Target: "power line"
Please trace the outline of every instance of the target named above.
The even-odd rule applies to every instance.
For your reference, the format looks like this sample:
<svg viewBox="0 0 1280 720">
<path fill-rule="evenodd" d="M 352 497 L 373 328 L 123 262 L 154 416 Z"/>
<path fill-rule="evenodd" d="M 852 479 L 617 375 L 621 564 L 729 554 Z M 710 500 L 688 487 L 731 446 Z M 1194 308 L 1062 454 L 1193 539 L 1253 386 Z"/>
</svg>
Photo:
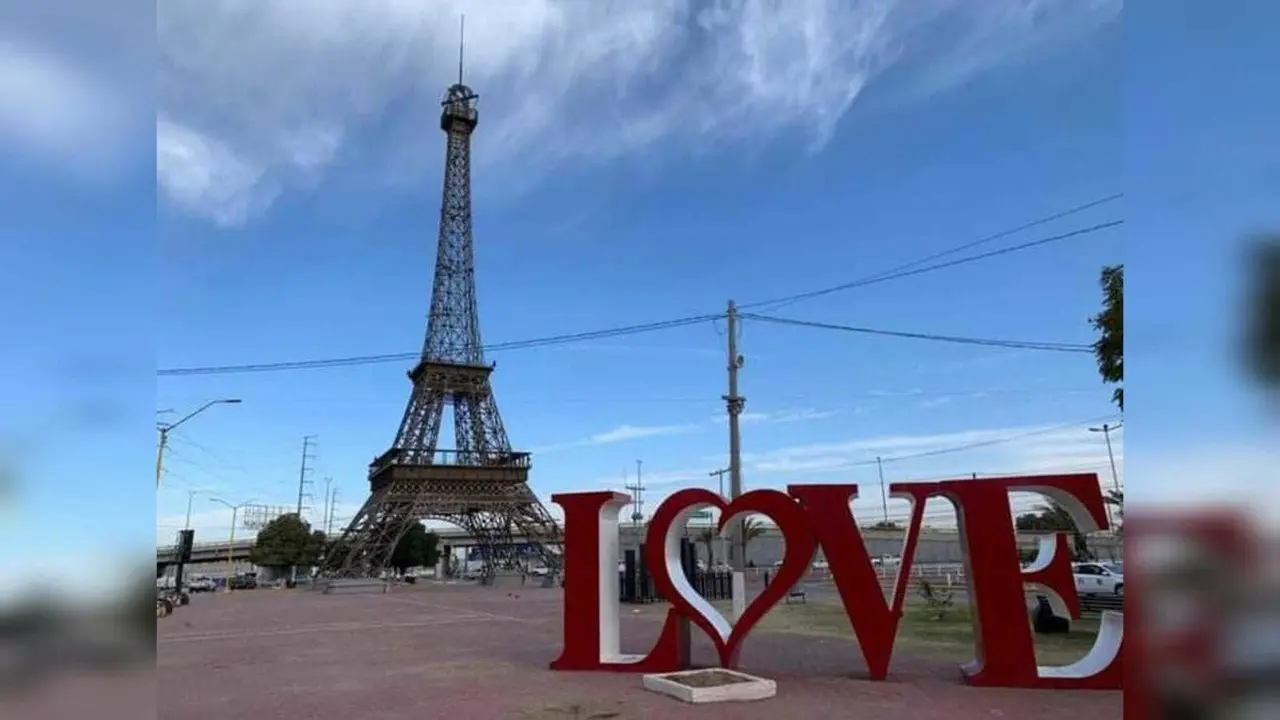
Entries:
<svg viewBox="0 0 1280 720">
<path fill-rule="evenodd" d="M 156 375 L 167 376 L 207 375 L 341 367 L 391 362 L 402 362 L 420 359 L 421 352 L 398 353 L 286 362 L 176 368 L 158 370 Z M 533 348 L 650 332 L 688 326 L 711 321 L 719 315 L 699 315 L 663 321 L 591 331 L 551 336 L 526 340 L 487 345 L 482 349 L 486 352 Z"/>
<path fill-rule="evenodd" d="M 1041 435 L 1050 434 L 1107 420 L 1111 420 L 1121 417 L 1118 413 L 1071 423 L 1039 429 L 985 441 L 981 441 L 953 447 L 898 456 L 881 458 L 882 463 L 897 462 L 965 451 L 1003 444 Z M 875 465 L 878 460 L 871 460 L 852 464 L 858 466 Z"/>
<path fill-rule="evenodd" d="M 747 313 L 740 317 L 764 322 L 839 331 L 914 339 L 930 340 L 962 344 L 1021 349 L 1082 353 L 1092 353 L 1092 347 L 1088 345 L 1064 343 L 1018 341 L 953 336 L 885 330 L 785 318 Z"/>
<path fill-rule="evenodd" d="M 1121 225 L 1124 220 L 1116 220 L 971 256 L 920 267 L 923 263 L 970 249 L 1123 197 L 1121 192 L 1053 214 L 897 267 L 863 279 L 814 291 L 742 305 L 739 309 L 762 308 L 768 306 L 772 309 L 837 292 L 953 267 L 1089 234 Z M 331 368 L 417 360 L 421 358 L 418 351 L 386 354 L 268 363 L 242 364 L 159 369 L 157 376 L 188 376 Z M 654 322 L 487 345 L 482 349 L 486 352 L 536 348 L 678 328 L 717 320 L 720 314 L 705 314 Z"/>
<path fill-rule="evenodd" d="M 1014 235 L 1019 233 L 1117 200 L 1123 197 L 1124 193 L 1115 193 L 1050 215 L 1041 217 L 1012 228 L 1006 229 L 973 241 L 900 265 L 853 282 L 817 291 L 788 296 L 771 300 L 742 305 L 739 309 L 764 308 L 774 310 L 801 301 L 838 291 L 898 277 L 920 265 Z M 1007 249 L 997 254 L 1021 250 L 1076 236 L 1075 235 L 1059 236 Z M 952 266 L 944 264 L 934 269 Z M 988 254 L 978 258 L 992 256 Z"/>
</svg>

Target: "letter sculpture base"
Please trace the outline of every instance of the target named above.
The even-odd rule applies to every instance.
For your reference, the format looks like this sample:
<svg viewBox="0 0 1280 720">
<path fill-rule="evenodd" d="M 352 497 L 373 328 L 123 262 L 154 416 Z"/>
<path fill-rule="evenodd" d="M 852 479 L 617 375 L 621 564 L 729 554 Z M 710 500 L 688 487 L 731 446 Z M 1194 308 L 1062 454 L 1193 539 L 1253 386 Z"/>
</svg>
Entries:
<svg viewBox="0 0 1280 720">
<path fill-rule="evenodd" d="M 668 673 L 643 675 L 644 689 L 673 697 L 688 703 L 699 704 L 721 702 L 762 700 L 774 697 L 776 693 L 776 685 L 774 681 L 723 668 L 711 668 Z"/>
</svg>

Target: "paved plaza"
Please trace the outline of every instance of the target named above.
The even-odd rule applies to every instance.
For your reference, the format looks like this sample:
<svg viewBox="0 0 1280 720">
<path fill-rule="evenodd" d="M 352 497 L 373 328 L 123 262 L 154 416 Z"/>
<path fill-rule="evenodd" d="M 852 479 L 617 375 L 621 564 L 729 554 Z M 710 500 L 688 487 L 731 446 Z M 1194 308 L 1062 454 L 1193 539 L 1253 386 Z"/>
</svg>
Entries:
<svg viewBox="0 0 1280 720">
<path fill-rule="evenodd" d="M 1002 718 L 1019 719 L 1121 718 L 1120 693 L 993 690 L 968 688 L 961 683 L 956 659 L 899 650 L 888 682 L 866 682 L 860 655 L 851 637 L 821 636 L 761 628 L 747 642 L 741 656 L 741 669 L 777 680 L 779 696 L 767 701 L 723 707 L 693 707 L 644 691 L 638 674 L 560 673 L 546 669 L 559 651 L 561 632 L 559 589 L 510 590 L 459 585 L 398 586 L 389 594 L 324 595 L 314 591 L 261 590 L 195 597 L 191 605 L 158 622 L 159 716 L 195 720 L 237 718 L 311 720 L 578 718 L 614 719 L 699 717 L 772 718 L 856 717 L 862 720 Z M 661 624 L 662 606 L 648 606 L 633 612 L 624 607 L 623 650 L 643 653 L 653 641 Z M 695 630 L 694 659 L 697 664 L 713 665 L 713 646 Z"/>
</svg>

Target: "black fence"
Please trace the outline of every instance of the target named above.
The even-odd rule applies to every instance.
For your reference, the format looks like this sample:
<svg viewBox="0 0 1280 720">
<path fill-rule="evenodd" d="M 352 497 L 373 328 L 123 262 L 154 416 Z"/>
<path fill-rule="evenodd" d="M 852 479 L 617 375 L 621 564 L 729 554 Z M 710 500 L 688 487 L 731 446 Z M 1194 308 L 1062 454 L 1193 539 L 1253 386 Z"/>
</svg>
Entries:
<svg viewBox="0 0 1280 720">
<path fill-rule="evenodd" d="M 620 601 L 629 604 L 643 604 L 668 601 L 656 591 L 647 567 L 640 559 L 644 557 L 645 547 L 642 543 L 638 550 L 631 549 L 625 550 L 623 567 L 620 573 Z M 691 541 L 681 540 L 681 554 L 684 573 L 693 588 L 709 601 L 732 599 L 732 575 L 727 572 L 710 572 L 697 569 L 696 547 Z"/>
</svg>

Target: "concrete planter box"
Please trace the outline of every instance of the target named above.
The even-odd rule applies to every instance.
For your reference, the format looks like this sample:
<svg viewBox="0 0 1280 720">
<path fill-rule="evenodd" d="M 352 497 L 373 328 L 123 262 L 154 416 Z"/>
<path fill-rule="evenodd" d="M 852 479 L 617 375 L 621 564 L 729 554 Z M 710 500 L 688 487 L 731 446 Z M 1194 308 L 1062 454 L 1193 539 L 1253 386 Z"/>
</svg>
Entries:
<svg viewBox="0 0 1280 720">
<path fill-rule="evenodd" d="M 776 681 L 757 677 L 736 671 L 719 668 L 711 668 L 670 673 L 643 675 L 644 689 L 672 697 L 688 703 L 697 704 L 768 699 L 776 695 Z"/>
</svg>

